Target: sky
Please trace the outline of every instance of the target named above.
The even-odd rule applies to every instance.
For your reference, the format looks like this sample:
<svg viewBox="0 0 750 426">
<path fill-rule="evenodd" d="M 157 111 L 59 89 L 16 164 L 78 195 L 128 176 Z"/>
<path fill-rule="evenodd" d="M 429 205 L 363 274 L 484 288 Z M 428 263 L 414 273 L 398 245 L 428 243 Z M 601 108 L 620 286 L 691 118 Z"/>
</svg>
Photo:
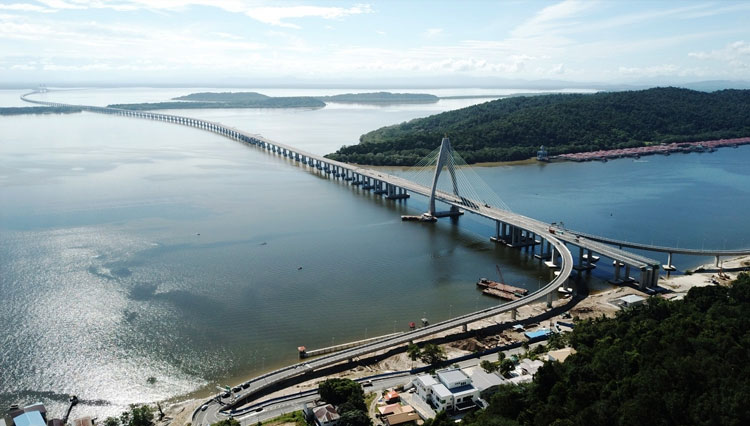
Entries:
<svg viewBox="0 0 750 426">
<path fill-rule="evenodd" d="M 117 0 L 0 0 L 0 84 L 28 83 L 65 84 L 87 83 L 224 84 L 267 84 L 380 82 L 384 84 L 430 82 L 457 86 L 519 80 L 553 80 L 626 84 L 728 80 L 750 80 L 750 1 L 573 1 L 461 1 L 417 0 L 363 1 Z"/>
</svg>

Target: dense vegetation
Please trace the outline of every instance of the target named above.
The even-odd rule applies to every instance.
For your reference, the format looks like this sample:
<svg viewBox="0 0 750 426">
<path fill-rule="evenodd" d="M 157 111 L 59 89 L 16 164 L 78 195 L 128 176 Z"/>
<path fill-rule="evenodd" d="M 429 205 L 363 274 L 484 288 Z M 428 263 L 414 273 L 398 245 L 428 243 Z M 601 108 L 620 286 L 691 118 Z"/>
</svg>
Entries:
<svg viewBox="0 0 750 426">
<path fill-rule="evenodd" d="M 578 325 L 569 338 L 578 352 L 563 363 L 546 363 L 527 386 L 504 386 L 491 398 L 489 407 L 464 419 L 466 426 L 504 425 L 749 425 L 750 421 L 750 331 L 750 274 L 742 273 L 731 287 L 710 286 L 691 289 L 683 301 L 669 301 L 652 297 L 646 305 L 624 311 L 615 318 L 589 320 Z M 444 416 L 439 416 L 430 426 L 454 424 Z"/>
<path fill-rule="evenodd" d="M 103 426 L 153 426 L 154 422 L 153 421 L 154 417 L 153 410 L 147 405 L 137 406 L 139 405 L 131 405 L 129 411 L 122 412 L 119 418 L 113 417 L 107 417 L 103 422 Z"/>
<path fill-rule="evenodd" d="M 5 115 L 41 114 L 53 114 L 74 113 L 81 112 L 82 108 L 74 107 L 35 106 L 33 107 L 0 107 L 0 116 Z"/>
<path fill-rule="evenodd" d="M 353 93 L 319 97 L 317 98 L 326 102 L 353 103 L 382 104 L 424 103 L 437 103 L 439 99 L 436 95 L 426 94 L 398 93 L 384 92 L 374 92 L 372 93 Z"/>
<path fill-rule="evenodd" d="M 315 98 L 309 97 L 269 97 L 259 94 L 255 94 L 256 96 L 251 96 L 230 101 L 188 101 L 190 102 L 176 101 L 149 103 L 121 104 L 116 104 L 108 105 L 108 107 L 135 110 L 185 109 L 239 108 L 320 108 L 325 106 L 325 103 Z"/>
<path fill-rule="evenodd" d="M 174 98 L 174 101 L 153 103 L 119 104 L 113 104 L 108 107 L 138 110 L 182 109 L 231 108 L 321 108 L 325 106 L 325 101 L 336 102 L 382 104 L 413 103 L 432 103 L 437 102 L 439 98 L 433 95 L 425 94 L 410 94 L 383 92 L 350 94 L 318 97 L 272 97 L 255 92 L 200 92 Z"/>
<path fill-rule="evenodd" d="M 370 426 L 372 425 L 365 402 L 365 397 L 361 386 L 357 383 L 349 379 L 333 378 L 324 381 L 319 386 L 318 391 L 321 399 L 335 406 L 340 416 L 339 426 Z"/>
<path fill-rule="evenodd" d="M 674 88 L 655 88 L 647 90 L 590 94 L 564 94 L 511 97 L 382 128 L 361 136 L 359 144 L 342 148 L 328 157 L 337 160 L 362 164 L 385 165 L 413 165 L 438 146 L 443 135 L 448 135 L 454 148 L 470 163 L 527 159 L 534 156 L 540 145 L 546 145 L 552 155 L 566 153 L 640 146 L 665 142 L 695 141 L 724 138 L 750 136 L 750 90 L 724 90 L 710 93 Z"/>
</svg>

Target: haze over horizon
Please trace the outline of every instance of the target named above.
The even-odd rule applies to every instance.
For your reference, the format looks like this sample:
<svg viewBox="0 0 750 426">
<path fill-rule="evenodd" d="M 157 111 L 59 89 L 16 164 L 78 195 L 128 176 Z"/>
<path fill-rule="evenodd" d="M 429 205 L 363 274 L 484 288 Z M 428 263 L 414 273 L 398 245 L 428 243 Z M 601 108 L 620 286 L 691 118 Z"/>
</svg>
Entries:
<svg viewBox="0 0 750 426">
<path fill-rule="evenodd" d="M 488 86 L 526 82 L 569 82 L 572 86 L 590 83 L 621 85 L 677 84 L 714 80 L 747 81 L 750 70 L 750 46 L 746 24 L 750 15 L 750 2 L 663 1 L 609 2 L 594 1 L 422 2 L 373 1 L 369 3 L 334 1 L 146 0 L 1 0 L 0 11 L 0 83 L 4 86 L 45 83 L 49 85 L 101 84 L 236 85 L 307 85 L 311 84 L 384 86 Z"/>
</svg>

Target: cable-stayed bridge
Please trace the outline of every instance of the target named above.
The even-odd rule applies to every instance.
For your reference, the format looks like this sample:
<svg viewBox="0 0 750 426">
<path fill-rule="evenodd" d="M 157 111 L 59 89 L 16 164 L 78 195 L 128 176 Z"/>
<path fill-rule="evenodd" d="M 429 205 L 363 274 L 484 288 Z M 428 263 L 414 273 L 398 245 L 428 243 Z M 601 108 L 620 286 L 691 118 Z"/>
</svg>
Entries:
<svg viewBox="0 0 750 426">
<path fill-rule="evenodd" d="M 654 287 L 658 283 L 659 262 L 641 255 L 626 251 L 622 247 L 669 253 L 668 267 L 671 267 L 671 253 L 717 256 L 731 255 L 750 254 L 750 249 L 725 251 L 721 250 L 692 250 L 654 246 L 610 239 L 569 230 L 512 212 L 507 205 L 479 180 L 474 179 L 472 170 L 451 147 L 448 138 L 444 138 L 440 147 L 419 163 L 412 180 L 383 172 L 336 161 L 216 122 L 169 114 L 103 107 L 74 105 L 36 100 L 28 97 L 40 91 L 34 91 L 21 96 L 24 101 L 42 105 L 80 108 L 84 111 L 174 123 L 212 132 L 286 158 L 315 172 L 359 186 L 393 200 L 406 199 L 413 193 L 428 198 L 428 210 L 422 217 L 426 220 L 471 213 L 495 222 L 495 232 L 491 240 L 516 248 L 524 249 L 551 268 L 559 268 L 559 272 L 552 281 L 526 297 L 494 307 L 456 317 L 412 331 L 273 371 L 248 381 L 235 402 L 227 407 L 232 408 L 278 384 L 306 373 L 400 345 L 443 331 L 458 327 L 466 328 L 468 324 L 506 312 L 545 297 L 550 304 L 551 297 L 558 287 L 565 284 L 574 269 L 584 270 L 593 268 L 594 253 L 613 259 L 615 282 L 637 281 L 641 288 Z M 199 415 L 205 420 L 222 408 L 212 406 L 211 410 Z M 449 206 L 448 212 L 440 212 L 435 208 L 438 202 Z M 630 276 L 631 268 L 640 272 L 637 280 Z M 569 246 L 579 252 L 575 263 Z"/>
</svg>

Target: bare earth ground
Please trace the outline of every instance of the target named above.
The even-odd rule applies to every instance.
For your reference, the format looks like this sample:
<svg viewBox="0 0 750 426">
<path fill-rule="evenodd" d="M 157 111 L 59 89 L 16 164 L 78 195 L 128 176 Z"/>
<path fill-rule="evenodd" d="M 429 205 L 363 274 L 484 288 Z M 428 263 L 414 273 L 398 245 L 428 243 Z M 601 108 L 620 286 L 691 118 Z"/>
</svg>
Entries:
<svg viewBox="0 0 750 426">
<path fill-rule="evenodd" d="M 712 263 L 701 267 L 707 272 L 697 272 L 690 275 L 667 276 L 661 275 L 659 282 L 659 286 L 670 291 L 661 297 L 676 298 L 684 296 L 690 288 L 715 284 L 726 285 L 736 278 L 738 272 L 721 272 Z M 644 294 L 633 288 L 624 286 L 591 294 L 569 311 L 573 318 L 585 319 L 604 315 L 608 317 L 613 317 L 620 308 L 609 302 L 615 299 L 631 294 Z M 473 338 L 458 341 L 442 346 L 449 359 L 468 354 L 475 351 L 524 340 L 522 332 L 506 330 L 504 332 L 478 340 Z M 332 376 L 354 379 L 389 372 L 406 370 L 424 365 L 423 363 L 409 359 L 406 353 L 400 353 L 372 365 L 356 367 Z M 203 401 L 199 400 L 186 400 L 168 406 L 165 410 L 167 417 L 159 426 L 165 426 L 170 424 L 182 426 L 190 422 L 192 413 Z M 267 395 L 264 399 L 293 394 L 315 388 L 326 377 L 307 381 L 286 389 Z M 546 303 L 542 301 L 518 308 L 517 319 L 527 318 L 547 311 Z M 511 313 L 506 313 L 468 325 L 471 331 L 504 322 L 511 321 Z M 723 262 L 723 269 L 750 268 L 750 255 Z M 537 326 L 546 327 L 558 320 L 567 321 L 560 316 L 556 316 Z M 456 333 L 461 330 L 457 328 L 430 336 L 433 338 Z M 553 308 L 567 302 L 565 299 L 553 302 Z M 526 326 L 527 330 L 536 328 Z"/>
</svg>

